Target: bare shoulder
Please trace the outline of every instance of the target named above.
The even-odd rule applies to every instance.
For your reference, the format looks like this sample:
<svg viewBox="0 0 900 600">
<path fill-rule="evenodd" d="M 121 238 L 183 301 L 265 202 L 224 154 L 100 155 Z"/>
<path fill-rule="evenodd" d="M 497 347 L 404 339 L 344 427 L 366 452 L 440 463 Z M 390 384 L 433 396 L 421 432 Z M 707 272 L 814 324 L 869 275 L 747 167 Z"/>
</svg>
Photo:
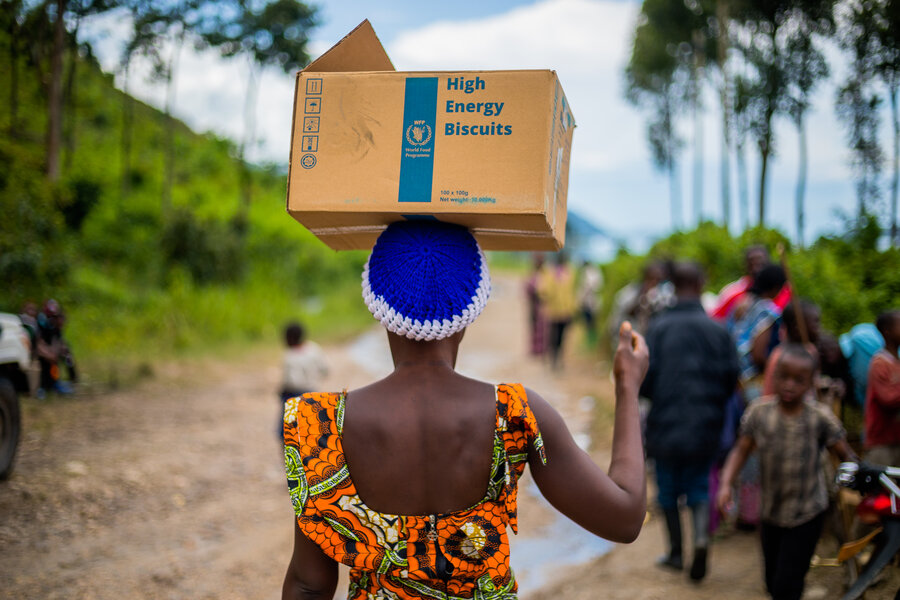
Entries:
<svg viewBox="0 0 900 600">
<path fill-rule="evenodd" d="M 531 409 L 539 423 L 541 423 L 542 418 L 548 419 L 559 418 L 559 414 L 553 406 L 548 402 L 537 392 L 527 387 L 522 386 L 525 391 L 528 405 Z"/>
<path fill-rule="evenodd" d="M 545 441 L 549 440 L 551 444 L 557 443 L 571 439 L 571 435 L 563 418 L 557 410 L 546 400 L 539 394 L 529 388 L 524 388 L 526 393 L 528 405 L 534 415 L 536 421 L 540 432 Z"/>
</svg>

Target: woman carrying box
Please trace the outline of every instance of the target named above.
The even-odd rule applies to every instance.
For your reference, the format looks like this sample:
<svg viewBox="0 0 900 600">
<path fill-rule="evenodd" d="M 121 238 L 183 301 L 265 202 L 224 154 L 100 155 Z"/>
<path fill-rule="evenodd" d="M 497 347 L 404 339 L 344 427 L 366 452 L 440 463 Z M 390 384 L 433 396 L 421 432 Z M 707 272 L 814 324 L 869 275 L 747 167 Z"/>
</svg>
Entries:
<svg viewBox="0 0 900 600">
<path fill-rule="evenodd" d="M 607 475 L 576 445 L 559 413 L 537 394 L 516 383 L 494 385 L 464 377 L 453 369 L 465 329 L 481 313 L 491 290 L 485 257 L 473 236 L 463 227 L 435 222 L 410 221 L 391 224 L 378 239 L 363 273 L 363 296 L 371 312 L 386 327 L 395 369 L 388 377 L 352 392 L 306 394 L 288 401 L 285 411 L 285 460 L 290 495 L 296 515 L 294 550 L 283 585 L 283 599 L 333 598 L 340 561 L 351 568 L 348 598 L 516 598 L 517 584 L 509 563 L 508 525 L 516 532 L 517 482 L 527 463 L 542 494 L 561 512 L 595 534 L 617 542 L 632 542 L 640 531 L 646 508 L 643 456 L 636 395 L 648 364 L 647 345 L 626 323 L 621 329 L 615 358 L 616 412 L 611 464 Z"/>
</svg>

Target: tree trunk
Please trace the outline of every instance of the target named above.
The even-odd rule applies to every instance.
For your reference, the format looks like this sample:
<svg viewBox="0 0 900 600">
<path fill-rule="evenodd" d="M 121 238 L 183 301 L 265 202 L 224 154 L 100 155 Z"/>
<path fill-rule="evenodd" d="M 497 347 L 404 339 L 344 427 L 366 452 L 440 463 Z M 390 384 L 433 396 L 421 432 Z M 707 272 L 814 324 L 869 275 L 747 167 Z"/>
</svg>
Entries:
<svg viewBox="0 0 900 600">
<path fill-rule="evenodd" d="M 242 212 L 245 221 L 249 211 L 249 207 L 252 201 L 252 184 L 250 171 L 247 163 L 246 154 L 247 147 L 253 145 L 255 130 L 255 117 L 257 86 L 256 66 L 252 59 L 249 60 L 248 78 L 246 91 L 244 117 L 245 121 L 244 138 L 241 144 L 239 155 L 241 172 Z"/>
<path fill-rule="evenodd" d="M 721 139 L 721 162 L 720 167 L 721 189 L 722 217 L 722 223 L 726 228 L 730 227 L 731 215 L 730 186 L 730 158 L 731 148 L 729 127 L 728 123 L 729 119 L 729 112 L 727 108 L 723 106 L 723 135 Z M 722 103 L 728 102 L 723 93 Z"/>
<path fill-rule="evenodd" d="M 759 187 L 758 226 L 765 227 L 765 218 L 767 187 L 767 174 L 768 160 L 772 152 L 773 130 L 773 120 L 776 110 L 779 96 L 782 92 L 781 80 L 779 48 L 777 39 L 778 33 L 778 26 L 773 22 L 769 35 L 769 40 L 772 49 L 773 55 L 771 64 L 767 65 L 766 82 L 766 106 L 763 117 L 763 124 L 764 128 L 762 138 L 758 140 L 761 160 Z"/>
<path fill-rule="evenodd" d="M 898 81 L 894 78 L 889 87 L 889 94 L 891 106 L 891 112 L 893 128 L 893 162 L 891 192 L 891 216 L 890 235 L 891 243 L 895 245 L 900 245 L 900 235 L 898 235 L 898 186 L 900 186 L 900 116 L 898 116 Z"/>
<path fill-rule="evenodd" d="M 681 211 L 681 202 L 677 174 L 674 160 L 670 160 L 667 167 L 669 179 L 670 191 L 670 205 L 672 226 L 675 231 L 680 230 L 682 226 Z"/>
<path fill-rule="evenodd" d="M 693 107 L 694 133 L 694 155 L 693 190 L 693 204 L 694 220 L 697 225 L 703 220 L 703 184 L 703 119 L 699 109 L 699 90 L 694 92 Z M 699 82 L 695 83 L 699 88 Z"/>
<path fill-rule="evenodd" d="M 692 103 L 694 126 L 694 159 L 693 192 L 694 216 L 696 225 L 703 221 L 703 199 L 703 118 L 700 113 L 701 95 L 701 82 L 702 72 L 705 66 L 704 53 L 704 37 L 702 31 L 696 30 L 692 32 L 693 51 L 692 88 Z"/>
<path fill-rule="evenodd" d="M 771 153 L 772 135 L 772 122 L 775 110 L 775 98 L 771 95 L 767 98 L 768 104 L 764 114 L 764 119 L 765 129 L 762 137 L 759 141 L 759 146 L 761 162 L 759 185 L 759 202 L 758 213 L 759 219 L 758 226 L 765 227 L 765 216 L 767 184 L 767 174 L 768 160 Z"/>
<path fill-rule="evenodd" d="M 799 115 L 796 123 L 798 131 L 799 155 L 798 159 L 799 163 L 798 179 L 797 183 L 795 200 L 797 225 L 797 236 L 799 245 L 802 249 L 804 245 L 805 211 L 804 207 L 805 203 L 805 193 L 807 174 L 807 142 L 805 130 L 805 124 L 802 114 Z"/>
<path fill-rule="evenodd" d="M 130 160 L 131 156 L 131 140 L 133 116 L 133 100 L 128 92 L 129 85 L 130 63 L 131 57 L 130 55 L 125 58 L 124 72 L 123 93 L 122 98 L 123 102 L 120 159 L 121 194 L 122 200 L 126 199 L 130 194 L 131 182 L 131 164 Z"/>
<path fill-rule="evenodd" d="M 60 174 L 60 166 L 59 161 L 62 133 L 62 113 L 63 109 L 62 96 L 62 57 L 64 49 L 65 35 L 65 28 L 64 17 L 67 0 L 56 0 L 56 18 L 54 24 L 54 30 L 53 47 L 51 57 L 51 70 L 49 86 L 49 102 L 48 113 L 46 161 L 47 175 L 50 181 L 55 182 L 59 180 Z"/>
<path fill-rule="evenodd" d="M 17 33 L 17 25 L 14 18 L 11 21 L 9 32 L 9 58 L 10 62 L 9 83 L 9 98 L 10 110 L 9 135 L 12 139 L 17 137 L 19 72 L 18 47 L 19 41 Z"/>
<path fill-rule="evenodd" d="M 770 152 L 769 149 L 769 141 L 771 137 L 771 133 L 767 132 L 760 144 L 760 154 L 761 162 L 759 183 L 758 212 L 758 224 L 761 228 L 765 226 L 765 212 L 766 194 L 767 172 L 768 160 Z"/>
<path fill-rule="evenodd" d="M 78 44 L 77 37 L 80 23 L 80 19 L 76 19 L 74 29 L 71 35 L 70 60 L 66 77 L 64 104 L 67 108 L 66 126 L 64 132 L 63 145 L 65 149 L 65 166 L 67 170 L 71 167 L 75 146 L 76 131 L 78 120 L 76 114 L 76 74 L 78 58 Z"/>
<path fill-rule="evenodd" d="M 719 0 L 716 4 L 716 14 L 718 26 L 717 51 L 718 64 L 721 76 L 720 99 L 722 107 L 722 120 L 723 129 L 721 155 L 721 195 L 723 224 L 726 228 L 730 227 L 731 213 L 731 207 L 730 192 L 731 188 L 730 177 L 731 131 L 731 100 L 729 92 L 729 86 L 730 82 L 727 69 L 728 39 L 728 0 Z"/>
<path fill-rule="evenodd" d="M 174 182 L 175 152 L 175 120 L 172 114 L 175 99 L 177 66 L 184 40 L 184 30 L 182 29 L 176 37 L 167 69 L 167 89 L 165 110 L 166 122 L 166 153 L 165 180 L 162 204 L 162 213 L 165 217 L 171 211 Z"/>
<path fill-rule="evenodd" d="M 735 149 L 737 165 L 739 204 L 739 210 L 741 221 L 741 230 L 744 231 L 750 227 L 750 217 L 749 196 L 746 165 L 745 146 L 743 141 L 739 141 Z"/>
</svg>

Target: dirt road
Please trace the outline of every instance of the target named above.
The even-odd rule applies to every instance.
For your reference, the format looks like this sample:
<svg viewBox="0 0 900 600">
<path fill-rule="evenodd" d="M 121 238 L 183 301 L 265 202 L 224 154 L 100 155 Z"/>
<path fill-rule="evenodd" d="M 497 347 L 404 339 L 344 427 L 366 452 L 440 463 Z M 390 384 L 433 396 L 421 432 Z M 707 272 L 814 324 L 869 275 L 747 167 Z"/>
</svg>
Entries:
<svg viewBox="0 0 900 600">
<path fill-rule="evenodd" d="M 20 599 L 270 599 L 279 597 L 282 578 L 291 551 L 292 511 L 285 492 L 280 448 L 275 435 L 280 406 L 276 399 L 279 371 L 278 347 L 234 360 L 161 363 L 153 379 L 124 391 L 44 401 L 25 399 L 22 442 L 13 479 L 0 485 L 0 597 Z M 755 536 L 737 533 L 715 544 L 709 578 L 700 586 L 689 584 L 683 575 L 661 572 L 652 565 L 662 548 L 660 523 L 652 518 L 635 544 L 609 548 L 558 517 L 526 484 L 520 502 L 521 531 L 512 548 L 524 599 L 578 598 L 680 599 L 697 598 L 764 598 Z M 559 409 L 576 435 L 604 466 L 608 460 L 611 390 L 607 366 L 571 352 L 561 377 L 524 353 L 525 314 L 518 283 L 499 277 L 491 303 L 464 339 L 459 370 L 490 381 L 525 381 Z M 375 330 L 350 344 L 325 346 L 333 369 L 326 384 L 329 389 L 354 388 L 389 370 L 383 332 Z M 811 583 L 807 599 L 836 597 L 834 584 L 827 578 Z"/>
</svg>

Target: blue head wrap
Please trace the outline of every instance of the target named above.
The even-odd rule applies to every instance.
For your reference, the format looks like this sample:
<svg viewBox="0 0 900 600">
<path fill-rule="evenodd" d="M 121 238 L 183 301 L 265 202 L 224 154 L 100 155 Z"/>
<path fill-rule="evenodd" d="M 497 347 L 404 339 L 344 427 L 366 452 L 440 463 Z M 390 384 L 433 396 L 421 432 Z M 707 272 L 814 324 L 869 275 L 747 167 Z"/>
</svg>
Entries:
<svg viewBox="0 0 900 600">
<path fill-rule="evenodd" d="M 491 288 L 486 259 L 476 240 L 468 230 L 461 226 L 436 221 L 414 220 L 393 223 L 387 227 L 377 240 L 362 275 L 363 298 L 370 311 L 390 332 L 417 340 L 436 340 L 445 338 L 465 328 L 479 316 L 487 303 Z"/>
</svg>

